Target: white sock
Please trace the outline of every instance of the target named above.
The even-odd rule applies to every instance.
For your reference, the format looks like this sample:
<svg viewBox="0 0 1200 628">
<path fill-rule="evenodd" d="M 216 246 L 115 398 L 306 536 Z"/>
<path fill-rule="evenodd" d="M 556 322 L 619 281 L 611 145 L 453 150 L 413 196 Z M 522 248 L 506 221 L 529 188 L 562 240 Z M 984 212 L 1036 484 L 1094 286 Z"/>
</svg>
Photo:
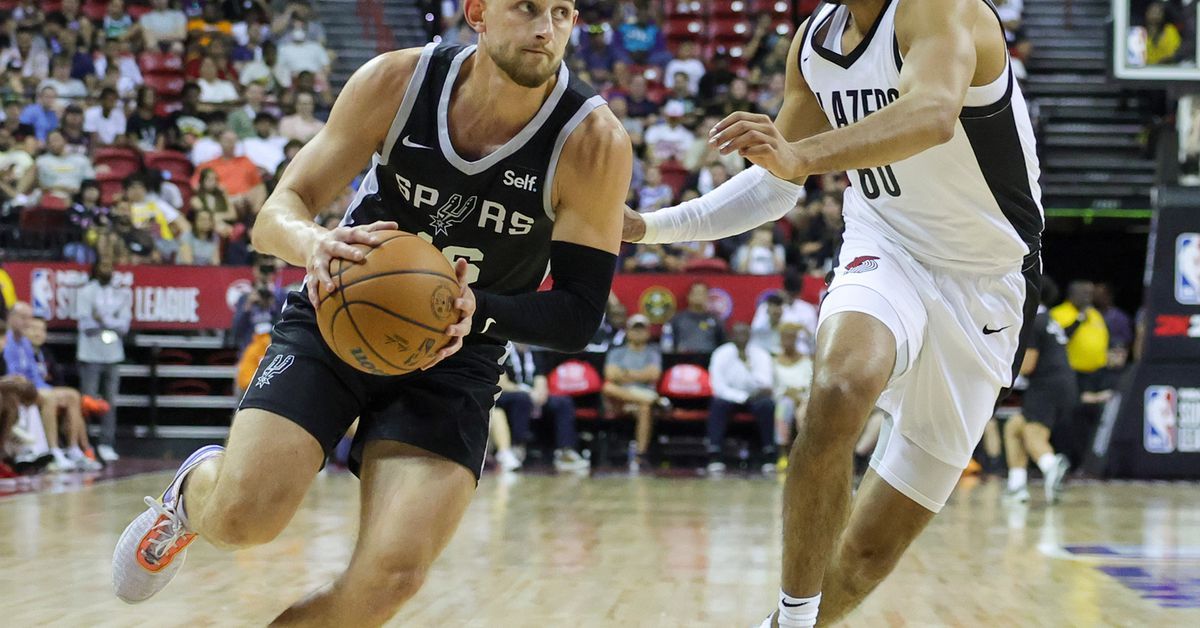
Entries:
<svg viewBox="0 0 1200 628">
<path fill-rule="evenodd" d="M 808 598 L 791 597 L 781 589 L 780 594 L 779 610 L 777 621 L 780 628 L 812 628 L 816 623 L 821 594 Z"/>
<path fill-rule="evenodd" d="M 1037 459 L 1037 465 L 1043 474 L 1048 474 L 1056 465 L 1056 456 L 1052 453 L 1046 453 Z"/>
<path fill-rule="evenodd" d="M 1010 468 L 1008 472 L 1008 490 L 1017 490 L 1026 486 L 1027 482 L 1027 469 L 1023 468 Z"/>
</svg>

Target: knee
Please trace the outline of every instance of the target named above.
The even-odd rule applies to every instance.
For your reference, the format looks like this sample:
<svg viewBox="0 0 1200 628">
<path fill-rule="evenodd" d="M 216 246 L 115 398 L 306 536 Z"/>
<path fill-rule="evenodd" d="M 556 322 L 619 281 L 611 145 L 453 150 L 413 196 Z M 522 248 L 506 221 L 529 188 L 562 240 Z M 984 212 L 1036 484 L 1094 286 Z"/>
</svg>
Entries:
<svg viewBox="0 0 1200 628">
<path fill-rule="evenodd" d="M 358 581 L 369 583 L 365 592 L 371 598 L 369 606 L 384 622 L 393 615 L 402 604 L 414 596 L 422 587 L 426 579 L 429 566 L 427 561 L 397 559 L 393 560 L 386 558 L 376 561 L 368 570 L 367 577 Z"/>
<path fill-rule="evenodd" d="M 239 548 L 251 547 L 268 543 L 275 539 L 283 530 L 290 518 L 281 513 L 282 509 L 268 508 L 263 505 L 272 504 L 282 506 L 285 500 L 277 500 L 246 495 L 239 495 L 212 501 L 204 511 L 204 526 L 202 535 L 210 541 L 219 546 Z"/>
<path fill-rule="evenodd" d="M 902 553 L 876 540 L 849 539 L 843 541 L 838 553 L 838 562 L 845 586 L 853 592 L 863 594 L 869 592 L 893 570 Z"/>
</svg>

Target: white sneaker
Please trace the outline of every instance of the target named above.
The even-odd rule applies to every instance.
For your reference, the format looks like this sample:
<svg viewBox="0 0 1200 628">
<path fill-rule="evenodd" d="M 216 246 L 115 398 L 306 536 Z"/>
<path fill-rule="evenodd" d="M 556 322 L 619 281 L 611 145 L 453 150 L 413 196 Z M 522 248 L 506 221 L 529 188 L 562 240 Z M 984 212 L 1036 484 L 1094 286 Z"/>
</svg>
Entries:
<svg viewBox="0 0 1200 628">
<path fill-rule="evenodd" d="M 582 457 L 575 451 L 571 449 L 561 449 L 555 451 L 554 458 L 554 465 L 556 470 L 564 472 L 579 471 L 589 470 L 590 466 L 590 461 Z"/>
<path fill-rule="evenodd" d="M 60 449 L 51 449 L 49 454 L 53 457 L 53 461 L 47 466 L 47 470 L 53 472 L 70 472 L 76 470 L 76 464 Z"/>
<path fill-rule="evenodd" d="M 186 459 L 158 501 L 146 496 L 145 501 L 149 508 L 135 519 L 123 532 L 114 550 L 112 579 L 113 589 L 118 598 L 130 604 L 143 601 L 154 595 L 170 582 L 184 563 L 187 547 L 197 535 L 188 529 L 179 491 L 188 472 L 204 461 L 222 453 L 224 447 L 211 445 L 199 449 Z"/>
<path fill-rule="evenodd" d="M 120 456 L 116 453 L 110 445 L 102 444 L 96 447 L 96 454 L 103 462 L 113 462 L 119 460 Z"/>
<path fill-rule="evenodd" d="M 706 470 L 712 474 L 716 474 L 723 473 L 726 469 L 725 463 L 718 461 L 714 462 L 707 463 Z"/>
<path fill-rule="evenodd" d="M 1030 494 L 1026 486 L 1015 489 L 1006 489 L 1004 493 L 1004 498 L 1019 503 L 1027 503 L 1030 499 Z"/>
<path fill-rule="evenodd" d="M 1064 480 L 1070 467 L 1069 462 L 1066 456 L 1058 453 L 1055 457 L 1055 463 L 1050 472 L 1046 474 L 1044 488 L 1046 501 L 1049 503 L 1055 503 L 1058 501 Z"/>
<path fill-rule="evenodd" d="M 495 456 L 496 460 L 502 471 L 507 472 L 515 471 L 521 467 L 521 463 L 511 449 L 498 451 Z"/>
</svg>

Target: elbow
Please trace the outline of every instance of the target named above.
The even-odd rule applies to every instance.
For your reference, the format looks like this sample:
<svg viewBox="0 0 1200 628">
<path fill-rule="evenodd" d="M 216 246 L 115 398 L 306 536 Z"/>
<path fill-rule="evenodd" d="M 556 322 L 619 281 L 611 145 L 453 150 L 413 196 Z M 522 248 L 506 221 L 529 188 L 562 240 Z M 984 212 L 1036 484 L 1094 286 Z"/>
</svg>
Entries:
<svg viewBox="0 0 1200 628">
<path fill-rule="evenodd" d="M 961 110 L 961 104 L 939 101 L 930 104 L 932 110 L 926 118 L 929 122 L 929 132 L 931 141 L 934 146 L 947 143 L 954 137 L 958 124 L 958 117 Z"/>
</svg>

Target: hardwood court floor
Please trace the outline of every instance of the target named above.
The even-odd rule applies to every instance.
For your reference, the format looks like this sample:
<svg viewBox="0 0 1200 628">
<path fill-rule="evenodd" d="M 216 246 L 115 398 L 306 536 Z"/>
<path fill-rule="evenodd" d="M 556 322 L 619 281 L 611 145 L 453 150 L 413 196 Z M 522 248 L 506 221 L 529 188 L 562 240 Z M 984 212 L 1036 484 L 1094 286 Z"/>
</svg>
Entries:
<svg viewBox="0 0 1200 628">
<path fill-rule="evenodd" d="M 780 527 L 779 480 L 759 478 L 699 478 L 520 476 L 507 481 L 488 475 L 457 536 L 434 569 L 425 588 L 391 625 L 432 627 L 755 626 L 775 604 Z M 952 502 L 913 547 L 891 579 L 847 622 L 852 626 L 1200 626 L 1200 492 L 1196 484 L 1092 483 L 1072 486 L 1063 504 L 1048 510 L 1036 493 L 1030 507 L 1004 505 L 997 481 L 962 485 Z M 348 560 L 356 527 L 358 482 L 346 473 L 322 474 L 287 532 L 269 546 L 227 555 L 198 540 L 178 578 L 156 598 L 139 606 L 125 606 L 109 593 L 109 565 L 113 544 L 124 525 L 143 508 L 142 496 L 159 492 L 170 475 L 159 472 L 55 494 L 29 494 L 0 499 L 0 626 L 232 626 L 265 624 L 292 601 L 335 576 Z"/>
</svg>

